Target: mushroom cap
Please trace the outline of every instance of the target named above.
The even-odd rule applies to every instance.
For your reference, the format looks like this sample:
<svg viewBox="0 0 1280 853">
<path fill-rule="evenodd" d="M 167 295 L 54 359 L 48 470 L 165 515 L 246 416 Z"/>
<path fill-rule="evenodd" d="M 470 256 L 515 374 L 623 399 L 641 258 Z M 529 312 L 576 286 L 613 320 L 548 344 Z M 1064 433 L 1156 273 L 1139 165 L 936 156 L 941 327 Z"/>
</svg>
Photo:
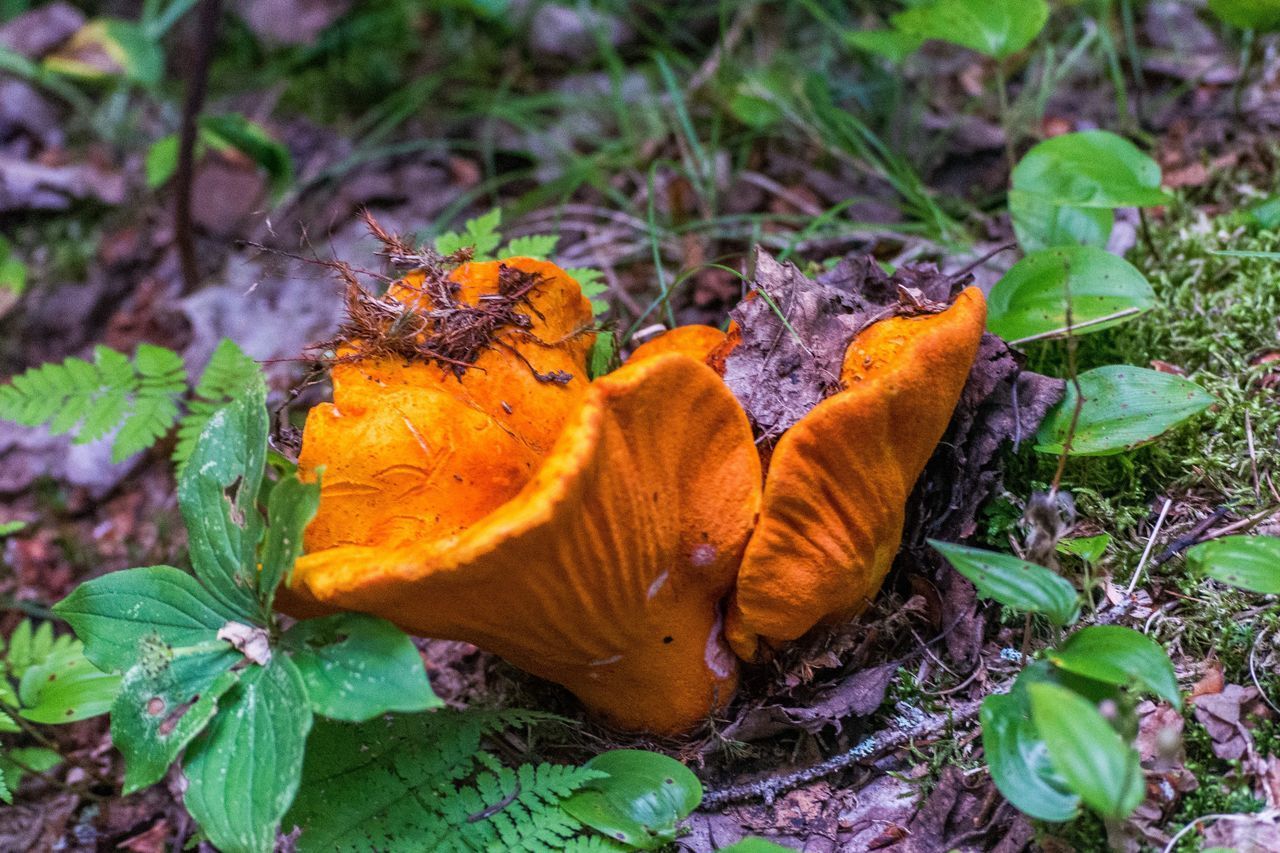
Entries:
<svg viewBox="0 0 1280 853">
<path fill-rule="evenodd" d="M 726 333 L 712 326 L 706 325 L 687 325 L 668 330 L 654 337 L 637 347 L 627 359 L 628 363 L 634 363 L 666 352 L 680 352 L 700 360 L 705 360 L 707 356 L 725 341 Z"/>
<path fill-rule="evenodd" d="M 468 641 L 498 654 L 520 668 L 568 687 L 589 707 L 617 726 L 666 734 L 686 730 L 729 701 L 736 685 L 736 660 L 722 639 L 721 603 L 731 587 L 760 502 L 760 468 L 746 416 L 716 373 L 697 360 L 681 353 L 663 353 L 626 366 L 590 384 L 537 473 L 510 500 L 451 535 L 400 542 L 391 548 L 374 542 L 314 549 L 298 560 L 285 601 L 292 612 L 313 613 L 330 607 L 361 611 L 387 618 L 414 634 Z M 434 408 L 420 415 L 411 407 L 418 398 L 405 396 L 399 413 L 425 423 L 437 416 Z M 406 445 L 402 436 L 388 445 L 394 454 Z M 374 443 L 366 452 L 380 456 L 388 451 Z M 458 499 L 452 493 L 435 499 L 442 503 Z M 367 440 L 378 441 L 371 426 Z"/>
<path fill-rule="evenodd" d="M 309 413 L 298 465 L 304 479 L 325 466 L 319 514 L 304 534 L 307 549 L 316 550 L 342 544 L 393 544 L 454 533 L 510 500 L 530 479 L 555 442 L 567 417 L 580 406 L 588 384 L 586 367 L 592 342 L 592 310 L 575 281 L 553 264 L 525 257 L 498 262 L 470 263 L 459 267 L 450 277 L 460 287 L 455 297 L 462 302 L 479 305 L 481 295 L 496 293 L 502 265 L 541 278 L 524 309 L 531 323 L 527 330 L 504 330 L 462 376 L 437 364 L 380 357 L 360 358 L 336 364 L 332 371 L 334 403 L 318 405 Z M 423 273 L 411 273 L 389 293 L 413 308 L 429 311 L 433 306 L 419 289 Z M 540 380 L 536 374 L 558 373 L 572 377 L 565 383 Z M 356 341 L 342 355 L 358 353 L 361 343 Z"/>
<path fill-rule="evenodd" d="M 820 622 L 850 618 L 865 608 L 882 584 L 900 545 L 907 498 L 948 424 L 972 366 L 985 325 L 985 302 L 979 289 L 970 286 L 942 313 L 887 318 L 861 331 L 848 346 L 840 375 L 844 389 L 825 399 L 780 437 L 769 462 L 760 519 L 747 547 L 726 620 L 726 634 L 735 651 L 746 660 L 756 658 L 761 640 L 771 644 L 797 639 Z"/>
</svg>

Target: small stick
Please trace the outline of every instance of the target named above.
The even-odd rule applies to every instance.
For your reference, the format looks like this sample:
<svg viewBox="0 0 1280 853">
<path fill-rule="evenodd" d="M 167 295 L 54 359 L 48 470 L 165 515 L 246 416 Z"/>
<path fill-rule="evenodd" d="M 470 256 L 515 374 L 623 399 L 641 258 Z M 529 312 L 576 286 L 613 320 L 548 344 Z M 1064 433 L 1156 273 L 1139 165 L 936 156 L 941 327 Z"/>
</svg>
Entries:
<svg viewBox="0 0 1280 853">
<path fill-rule="evenodd" d="M 1146 563 L 1154 546 L 1155 541 L 1163 525 L 1173 501 L 1167 497 L 1137 567 L 1126 591 L 1126 595 L 1131 597 L 1142 574 Z"/>
<path fill-rule="evenodd" d="M 1255 493 L 1256 498 L 1261 502 L 1261 482 L 1257 464 L 1255 444 L 1249 412 L 1245 412 L 1245 424 L 1247 444 L 1249 454 L 1251 470 L 1254 483 Z"/>
<path fill-rule="evenodd" d="M 1153 568 L 1162 565 L 1182 551 L 1198 543 L 1212 525 L 1216 523 L 1226 516 L 1229 511 L 1228 506 L 1220 506 L 1218 509 L 1198 523 L 1186 534 L 1176 539 L 1159 555 L 1152 562 Z"/>
<path fill-rule="evenodd" d="M 915 739 L 938 731 L 950 724 L 967 723 L 977 717 L 981 706 L 981 699 L 957 704 L 949 713 L 927 716 L 908 726 L 884 731 L 867 738 L 849 750 L 820 763 L 788 774 L 710 791 L 703 799 L 698 809 L 704 811 L 714 809 L 732 802 L 758 798 L 771 805 L 778 794 L 838 772 L 874 756 L 902 746 Z"/>
<path fill-rule="evenodd" d="M 1063 327 L 1007 342 L 1011 346 L 1017 346 L 1022 344 L 1066 336 L 1075 330 L 1085 329 L 1108 322 L 1124 318 L 1141 313 L 1142 309 L 1135 307 L 1131 307 L 1107 315 L 1082 322 L 1072 327 Z"/>
</svg>

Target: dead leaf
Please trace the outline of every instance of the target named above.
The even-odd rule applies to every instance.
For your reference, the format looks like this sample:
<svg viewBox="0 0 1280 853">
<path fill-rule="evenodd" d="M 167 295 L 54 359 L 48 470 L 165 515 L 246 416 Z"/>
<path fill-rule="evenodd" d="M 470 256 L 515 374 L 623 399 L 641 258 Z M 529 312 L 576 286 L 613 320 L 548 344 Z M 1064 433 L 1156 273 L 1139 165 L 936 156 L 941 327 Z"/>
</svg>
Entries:
<svg viewBox="0 0 1280 853">
<path fill-rule="evenodd" d="M 1009 445 L 1016 447 L 1031 440 L 1048 410 L 1062 398 L 1066 383 L 1024 370 L 1022 358 L 997 337 L 984 334 L 977 357 L 948 428 L 908 501 L 904 541 L 898 565 L 917 573 L 924 567 L 936 580 L 942 609 L 941 620 L 949 656 L 963 665 L 971 665 L 980 654 L 983 632 L 982 621 L 976 612 L 976 595 L 971 584 L 956 572 L 925 542 L 929 537 L 952 542 L 967 540 L 976 532 L 978 515 L 983 505 L 1002 487 L 1001 455 Z"/>
<path fill-rule="evenodd" d="M 265 666 L 270 662 L 272 655 L 268 632 L 263 628 L 236 622 L 227 622 L 218 630 L 216 638 L 227 642 L 244 655 L 246 659 L 260 666 Z"/>
<path fill-rule="evenodd" d="M 75 34 L 86 22 L 85 14 L 70 4 L 63 2 L 54 2 L 40 5 L 0 26 L 0 46 L 13 51 L 31 60 L 38 60 Z"/>
<path fill-rule="evenodd" d="M 1273 809 L 1255 814 L 1228 815 L 1219 818 L 1204 831 L 1203 844 L 1204 849 L 1219 847 L 1234 850 L 1238 853 L 1272 853 L 1280 848 L 1280 812 Z"/>
<path fill-rule="evenodd" d="M 1225 685 L 1223 667 L 1220 661 L 1215 658 L 1206 662 L 1206 667 L 1202 676 L 1192 688 L 1190 695 L 1193 700 L 1198 696 L 1222 693 Z"/>
<path fill-rule="evenodd" d="M 314 42 L 320 33 L 348 11 L 351 6 L 351 0 L 240 0 L 236 4 L 237 13 L 257 37 L 268 44 L 281 45 L 305 45 Z"/>
<path fill-rule="evenodd" d="M 1255 687 L 1229 684 L 1219 693 L 1198 695 L 1192 699 L 1196 718 L 1206 729 L 1212 741 L 1211 748 L 1217 757 L 1227 760 L 1240 760 L 1253 753 L 1253 738 L 1244 721 L 1249 717 L 1265 714 L 1266 707 Z"/>
<path fill-rule="evenodd" d="M 729 313 L 741 330 L 741 340 L 725 360 L 724 380 L 747 411 L 757 435 L 774 440 L 840 386 L 839 375 L 848 344 L 859 331 L 877 320 L 896 314 L 940 311 L 969 279 L 947 277 L 930 268 L 904 268 L 889 277 L 870 256 L 847 258 L 815 282 L 789 263 L 779 263 L 757 246 L 752 294 Z"/>
<path fill-rule="evenodd" d="M 123 841 L 118 845 L 118 849 L 129 851 L 133 853 L 163 853 L 167 848 L 167 844 L 171 829 L 167 821 L 162 818 L 146 830 Z"/>
</svg>

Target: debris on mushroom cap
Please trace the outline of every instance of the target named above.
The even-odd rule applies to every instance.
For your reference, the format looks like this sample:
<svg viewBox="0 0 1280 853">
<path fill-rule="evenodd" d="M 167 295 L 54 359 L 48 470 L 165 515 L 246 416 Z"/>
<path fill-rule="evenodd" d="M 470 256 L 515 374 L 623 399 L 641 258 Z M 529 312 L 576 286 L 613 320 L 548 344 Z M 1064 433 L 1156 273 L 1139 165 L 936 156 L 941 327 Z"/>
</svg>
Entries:
<svg viewBox="0 0 1280 853">
<path fill-rule="evenodd" d="M 747 418 L 714 371 L 688 355 L 667 352 L 627 365 L 591 384 L 537 473 L 512 499 L 450 536 L 404 541 L 390 548 L 372 540 L 359 546 L 343 545 L 335 527 L 307 537 L 311 552 L 300 558 L 285 596 L 286 609 L 305 614 L 332 607 L 374 613 L 422 635 L 467 640 L 534 674 L 564 685 L 611 723 L 627 728 L 674 734 L 695 725 L 731 698 L 736 682 L 736 661 L 723 640 L 720 607 L 731 586 L 760 501 L 760 468 Z M 308 457 L 312 464 L 327 463 L 326 483 L 338 472 L 328 449 Z M 356 376 L 372 395 L 382 393 L 376 377 Z M 388 453 L 375 444 L 368 453 Z M 406 415 L 419 414 L 404 402 Z"/>
<path fill-rule="evenodd" d="M 864 608 L 877 591 L 894 558 L 901 538 L 907 497 L 947 426 L 973 362 L 985 323 L 985 303 L 979 290 L 970 287 L 941 313 L 894 316 L 869 326 L 854 339 L 844 354 L 838 380 L 845 388 L 815 406 L 779 438 L 770 460 L 760 519 L 746 550 L 726 622 L 726 633 L 737 654 L 749 660 L 756 656 L 760 638 L 773 643 L 797 639 L 821 621 L 851 617 Z"/>
<path fill-rule="evenodd" d="M 739 341 L 723 356 L 723 377 L 742 404 L 762 441 L 773 441 L 841 386 L 841 364 L 850 341 L 867 326 L 890 317 L 936 313 L 946 308 L 970 277 L 952 278 L 927 268 L 903 269 L 890 277 L 869 257 L 850 257 L 815 281 L 803 275 L 793 264 L 780 264 L 764 251 L 757 249 L 752 293 L 756 298 L 745 299 L 729 313 L 738 326 Z"/>
<path fill-rule="evenodd" d="M 334 403 L 317 406 L 309 413 L 298 466 L 304 478 L 325 466 L 320 510 L 305 534 L 309 550 L 340 544 L 397 543 L 451 534 L 502 505 L 525 486 L 555 442 L 565 420 L 579 407 L 587 388 L 586 367 L 592 342 L 590 306 L 571 277 L 549 262 L 520 258 L 505 261 L 463 264 L 448 277 L 450 306 L 440 310 L 422 285 L 423 270 L 394 285 L 381 303 L 413 319 L 399 322 L 435 335 L 426 346 L 436 352 L 457 333 L 452 324 L 468 306 L 482 305 L 517 273 L 521 277 L 518 327 L 489 327 L 489 340 L 460 371 L 462 349 L 451 350 L 450 362 L 412 355 L 419 342 L 410 336 L 392 341 L 401 349 L 390 349 L 387 337 L 344 339 L 332 370 Z"/>
</svg>

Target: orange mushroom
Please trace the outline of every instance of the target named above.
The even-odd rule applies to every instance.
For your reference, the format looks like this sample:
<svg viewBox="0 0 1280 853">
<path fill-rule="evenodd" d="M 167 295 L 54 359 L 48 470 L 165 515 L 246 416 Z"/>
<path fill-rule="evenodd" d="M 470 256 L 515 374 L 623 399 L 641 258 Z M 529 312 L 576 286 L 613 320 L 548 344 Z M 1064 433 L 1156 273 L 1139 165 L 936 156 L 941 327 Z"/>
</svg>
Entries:
<svg viewBox="0 0 1280 853">
<path fill-rule="evenodd" d="M 865 608 L 880 586 L 900 545 L 907 498 L 946 428 L 964 386 L 985 326 L 985 302 L 979 289 L 970 287 L 941 313 L 892 317 L 875 323 L 857 335 L 846 350 L 841 373 L 842 390 L 822 401 L 781 436 L 770 456 L 760 519 L 746 550 L 727 617 L 726 634 L 736 652 L 747 661 L 757 656 L 760 640 L 773 644 L 798 638 L 820 622 L 850 618 Z"/>
<path fill-rule="evenodd" d="M 334 405 L 318 407 L 308 418 L 299 465 L 305 475 L 324 467 L 320 511 L 306 534 L 307 553 L 297 564 L 283 603 L 296 614 L 338 608 L 374 613 L 420 635 L 466 640 L 500 655 L 520 668 L 568 687 L 588 706 L 616 725 L 668 734 L 687 729 L 730 700 L 736 684 L 736 660 L 724 642 L 720 608 L 732 585 L 760 500 L 760 467 L 745 414 L 713 370 L 684 353 L 660 353 L 587 384 L 582 329 L 591 313 L 571 279 L 554 267 L 519 258 L 502 264 L 542 278 L 529 295 L 528 328 L 504 329 L 468 370 L 382 358 L 355 359 L 334 368 Z M 500 284 L 499 264 L 469 264 L 454 273 L 462 298 L 477 304 Z M 572 375 L 565 384 L 544 381 L 555 369 Z M 412 293 L 411 280 L 394 292 Z"/>
</svg>

